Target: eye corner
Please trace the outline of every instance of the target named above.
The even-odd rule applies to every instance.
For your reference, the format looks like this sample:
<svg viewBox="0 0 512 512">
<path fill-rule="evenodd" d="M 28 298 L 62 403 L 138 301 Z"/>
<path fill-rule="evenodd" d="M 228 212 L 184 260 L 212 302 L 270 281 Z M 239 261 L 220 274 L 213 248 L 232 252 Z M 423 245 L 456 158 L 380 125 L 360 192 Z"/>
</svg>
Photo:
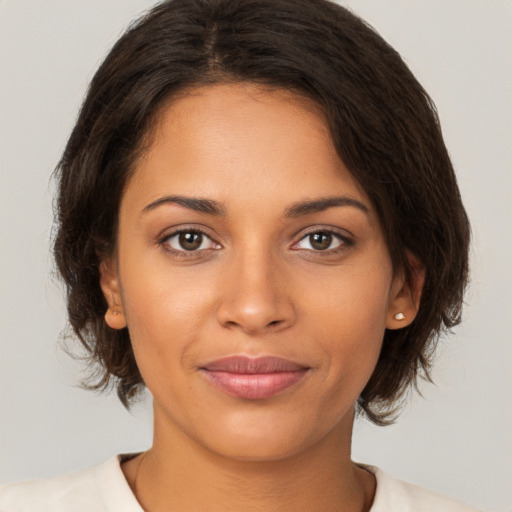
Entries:
<svg viewBox="0 0 512 512">
<path fill-rule="evenodd" d="M 331 227 L 315 227 L 301 234 L 299 238 L 291 247 L 292 250 L 298 251 L 302 250 L 321 255 L 330 255 L 337 254 L 350 248 L 355 245 L 354 237 Z M 300 247 L 303 242 L 309 245 L 309 247 Z M 317 236 L 317 240 L 313 242 L 312 237 Z"/>
<path fill-rule="evenodd" d="M 167 252 L 181 258 L 193 257 L 197 258 L 203 255 L 207 252 L 214 251 L 221 249 L 222 245 L 214 239 L 211 235 L 201 228 L 195 227 L 182 227 L 173 229 L 171 232 L 166 233 L 158 238 L 157 245 Z"/>
</svg>

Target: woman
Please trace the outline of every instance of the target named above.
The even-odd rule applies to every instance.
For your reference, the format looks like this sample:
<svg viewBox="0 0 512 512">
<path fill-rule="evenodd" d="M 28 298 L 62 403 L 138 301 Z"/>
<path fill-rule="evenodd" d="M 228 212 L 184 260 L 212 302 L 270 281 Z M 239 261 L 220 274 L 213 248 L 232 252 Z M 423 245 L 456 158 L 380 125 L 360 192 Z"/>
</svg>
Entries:
<svg viewBox="0 0 512 512">
<path fill-rule="evenodd" d="M 447 510 L 460 511 L 472 509 L 396 480 L 377 469 L 352 463 L 350 453 L 351 428 L 357 411 L 378 424 L 390 423 L 406 390 L 429 371 L 433 346 L 442 329 L 458 324 L 467 275 L 468 223 L 431 101 L 399 57 L 374 31 L 345 9 L 322 0 L 184 1 L 162 2 L 120 38 L 96 74 L 58 169 L 59 187 L 55 257 L 68 291 L 68 312 L 71 325 L 100 370 L 100 377 L 91 387 L 104 388 L 115 382 L 121 401 L 127 406 L 145 385 L 154 397 L 154 444 L 147 452 L 112 459 L 101 467 L 62 478 L 6 487 L 0 494 L 2 510 L 239 510 Z"/>
</svg>

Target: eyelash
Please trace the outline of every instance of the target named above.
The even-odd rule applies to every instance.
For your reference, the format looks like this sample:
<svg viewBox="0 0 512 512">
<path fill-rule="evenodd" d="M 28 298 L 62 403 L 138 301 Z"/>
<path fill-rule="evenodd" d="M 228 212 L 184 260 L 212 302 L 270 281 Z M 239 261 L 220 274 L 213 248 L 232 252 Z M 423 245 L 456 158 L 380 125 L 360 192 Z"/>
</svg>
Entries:
<svg viewBox="0 0 512 512">
<path fill-rule="evenodd" d="M 197 257 L 198 253 L 204 251 L 219 250 L 216 248 L 212 249 L 192 250 L 188 251 L 184 249 L 181 250 L 172 248 L 169 244 L 169 241 L 173 238 L 178 236 L 182 234 L 197 234 L 201 235 L 209 240 L 216 245 L 220 245 L 212 239 L 210 235 L 200 228 L 195 227 L 193 228 L 183 228 L 166 235 L 159 240 L 158 244 L 163 247 L 166 251 L 171 253 L 180 258 L 186 258 Z"/>
<path fill-rule="evenodd" d="M 354 240 L 345 234 L 343 234 L 338 231 L 331 228 L 316 228 L 302 235 L 298 242 L 297 242 L 292 246 L 294 247 L 304 240 L 313 235 L 318 234 L 327 235 L 331 236 L 339 241 L 339 246 L 332 249 L 319 250 L 309 249 L 305 249 L 320 255 L 325 255 L 325 256 L 338 254 L 346 250 L 354 245 Z M 300 250 L 299 248 L 294 250 Z"/>
<path fill-rule="evenodd" d="M 216 251 L 221 245 L 214 241 L 210 235 L 200 228 L 195 227 L 193 228 L 183 228 L 166 235 L 158 240 L 158 245 L 162 246 L 166 251 L 172 253 L 180 258 L 186 258 L 197 257 L 198 253 L 205 251 Z M 292 250 L 300 251 L 302 249 L 295 247 L 304 240 L 313 235 L 318 234 L 329 235 L 336 239 L 340 242 L 339 246 L 332 249 L 319 250 L 309 249 L 304 249 L 313 252 L 319 255 L 332 255 L 337 254 L 346 250 L 354 245 L 354 241 L 349 237 L 331 228 L 327 229 L 316 228 L 302 235 L 300 239 L 292 245 Z M 169 245 L 169 241 L 173 238 L 183 234 L 199 234 L 206 238 L 219 247 L 196 250 L 177 249 L 173 248 Z"/>
</svg>

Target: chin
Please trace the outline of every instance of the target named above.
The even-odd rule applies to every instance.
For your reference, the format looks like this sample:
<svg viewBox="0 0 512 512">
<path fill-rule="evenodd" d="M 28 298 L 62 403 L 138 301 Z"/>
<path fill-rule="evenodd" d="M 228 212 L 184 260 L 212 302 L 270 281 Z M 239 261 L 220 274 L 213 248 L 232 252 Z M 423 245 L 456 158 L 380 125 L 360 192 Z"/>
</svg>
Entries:
<svg viewBox="0 0 512 512">
<path fill-rule="evenodd" d="M 258 415 L 238 413 L 230 416 L 223 421 L 219 420 L 212 429 L 204 429 L 202 443 L 209 450 L 232 460 L 250 462 L 270 462 L 282 460 L 302 454 L 307 454 L 310 448 L 328 439 L 331 435 L 338 436 L 338 431 L 345 428 L 345 422 L 332 419 L 319 423 L 313 414 L 309 415 L 306 413 L 287 417 L 282 414 L 270 414 Z"/>
<path fill-rule="evenodd" d="M 288 459 L 304 451 L 309 446 L 306 440 L 300 442 L 285 435 L 274 436 L 271 440 L 266 436 L 258 437 L 247 439 L 247 436 L 241 436 L 237 439 L 227 435 L 218 445 L 210 446 L 210 449 L 219 455 L 234 461 L 245 462 L 276 462 L 282 460 Z"/>
</svg>

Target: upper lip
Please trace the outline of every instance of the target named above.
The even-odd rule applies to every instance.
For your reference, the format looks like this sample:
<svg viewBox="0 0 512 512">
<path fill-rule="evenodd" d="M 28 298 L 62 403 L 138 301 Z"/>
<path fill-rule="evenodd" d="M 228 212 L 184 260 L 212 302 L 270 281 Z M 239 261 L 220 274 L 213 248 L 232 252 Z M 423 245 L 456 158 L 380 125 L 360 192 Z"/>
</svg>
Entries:
<svg viewBox="0 0 512 512">
<path fill-rule="evenodd" d="M 205 364 L 200 368 L 211 371 L 225 372 L 243 374 L 258 374 L 284 372 L 293 372 L 307 369 L 307 367 L 283 358 L 271 356 L 256 357 L 240 356 L 229 356 Z"/>
</svg>

